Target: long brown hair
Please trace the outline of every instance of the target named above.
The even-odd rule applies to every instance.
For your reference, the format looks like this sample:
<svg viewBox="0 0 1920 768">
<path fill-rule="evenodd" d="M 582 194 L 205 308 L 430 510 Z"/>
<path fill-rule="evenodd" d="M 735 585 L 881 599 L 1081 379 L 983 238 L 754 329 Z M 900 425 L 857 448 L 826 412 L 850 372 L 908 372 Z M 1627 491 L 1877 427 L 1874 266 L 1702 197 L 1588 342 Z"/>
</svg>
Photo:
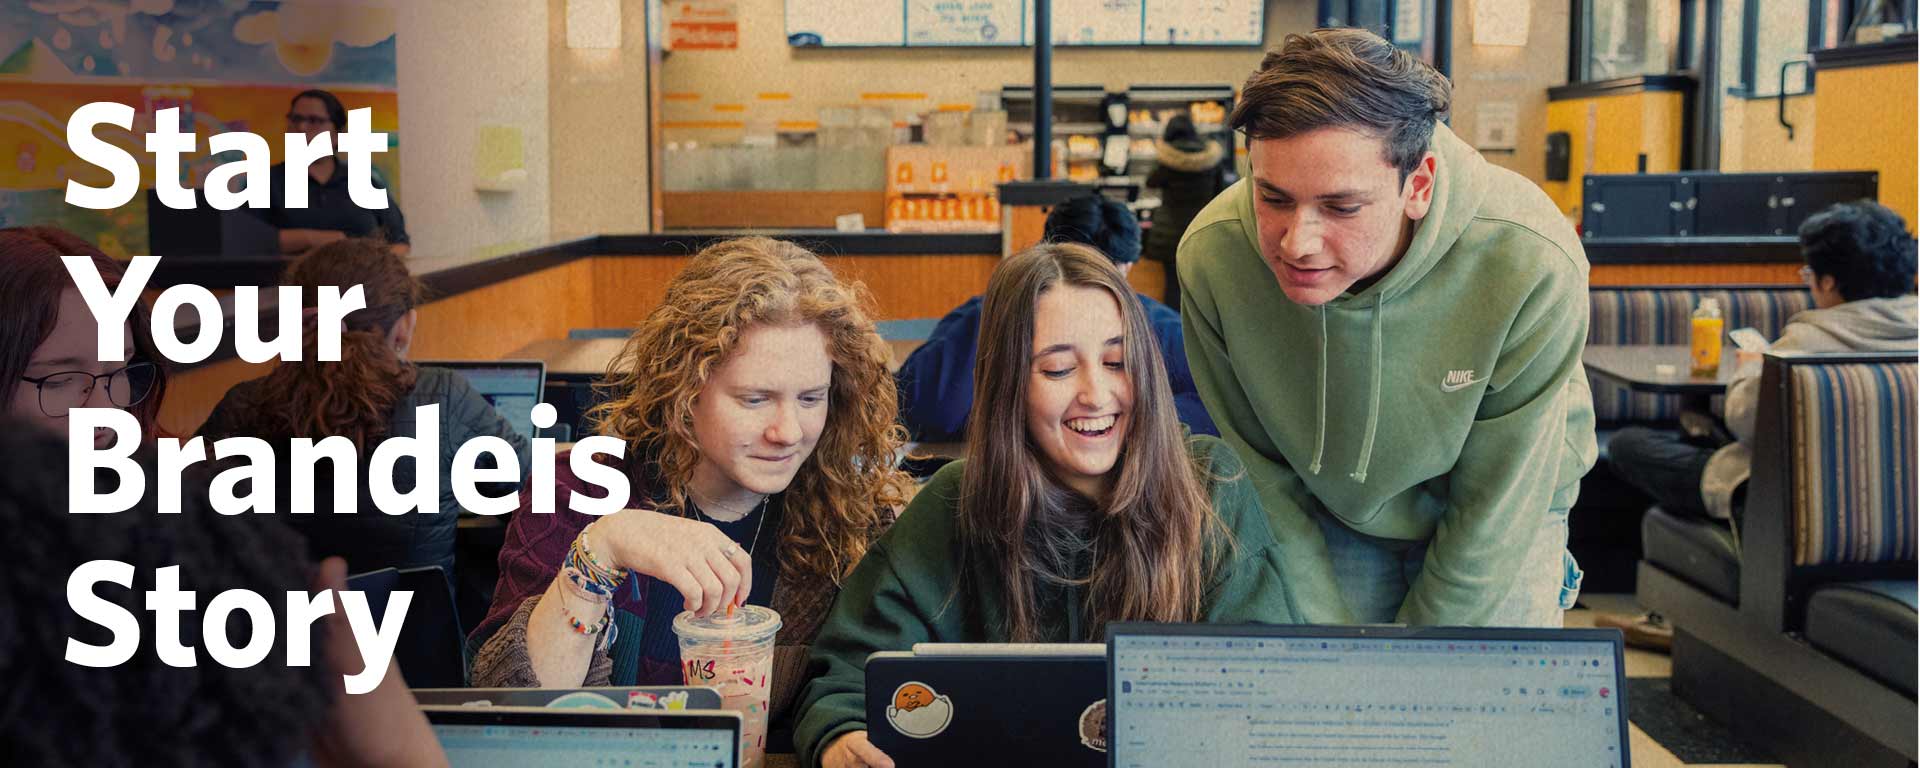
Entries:
<svg viewBox="0 0 1920 768">
<path fill-rule="evenodd" d="M 655 462 L 666 489 L 667 509 L 688 510 L 686 488 L 701 457 L 692 426 L 693 404 L 714 372 L 727 361 L 744 330 L 755 325 L 815 324 L 827 338 L 833 368 L 826 426 L 814 450 L 785 492 L 779 555 L 782 575 L 837 583 L 862 557 L 883 516 L 904 503 L 907 478 L 895 468 L 895 452 L 906 437 L 896 422 L 897 396 L 885 364 L 888 352 L 870 316 L 871 301 L 861 283 L 842 284 L 813 253 L 793 244 L 760 236 L 716 243 L 700 251 L 668 286 L 663 302 L 643 320 L 599 386 L 609 397 L 589 414 L 596 433 L 618 437 Z"/>
<path fill-rule="evenodd" d="M 1096 250 L 1077 244 L 1041 243 L 1002 262 L 993 273 L 985 297 L 964 472 L 959 498 L 958 526 L 965 551 L 964 571 L 985 579 L 975 586 L 1002 591 L 1009 641 L 1030 642 L 1041 639 L 1036 590 L 1043 584 L 1084 587 L 1087 640 L 1097 639 L 1108 622 L 1124 620 L 1183 622 L 1201 618 L 1205 586 L 1229 538 L 1214 513 L 1204 482 L 1213 470 L 1190 459 L 1173 405 L 1167 374 L 1141 304 L 1117 269 Z M 1105 290 L 1117 300 L 1125 327 L 1124 364 L 1134 393 L 1129 422 L 1108 499 L 1085 499 L 1052 478 L 1028 435 L 1025 416 L 1038 299 L 1061 284 Z M 1084 578 L 1073 574 L 1076 554 L 1091 549 L 1092 569 Z"/>
<path fill-rule="evenodd" d="M 423 301 L 423 288 L 410 273 L 403 259 L 378 240 L 348 239 L 321 246 L 291 262 L 281 280 L 282 285 L 302 287 L 304 301 L 312 301 L 320 286 L 363 286 L 366 308 L 349 313 L 344 319 L 339 362 L 317 362 L 317 334 L 307 333 L 301 361 L 283 361 L 263 380 L 247 410 L 238 415 L 236 433 L 268 439 L 347 437 L 364 453 L 388 434 L 393 407 L 416 385 L 418 370 L 394 352 L 387 338 L 394 325 Z"/>
<path fill-rule="evenodd" d="M 10 410 L 16 383 L 25 372 L 40 344 L 51 334 L 58 320 L 62 293 L 75 287 L 61 260 L 62 256 L 88 256 L 109 291 L 118 289 L 125 267 L 91 244 L 64 229 L 48 226 L 0 228 L 0 274 L 7 275 L 0 285 L 0 347 L 0 414 Z M 155 377 L 146 399 L 126 410 L 136 418 L 146 436 L 155 436 L 157 418 L 166 392 L 168 364 L 154 347 L 146 302 L 136 302 L 128 321 L 133 338 L 134 359 L 155 365 Z"/>
</svg>

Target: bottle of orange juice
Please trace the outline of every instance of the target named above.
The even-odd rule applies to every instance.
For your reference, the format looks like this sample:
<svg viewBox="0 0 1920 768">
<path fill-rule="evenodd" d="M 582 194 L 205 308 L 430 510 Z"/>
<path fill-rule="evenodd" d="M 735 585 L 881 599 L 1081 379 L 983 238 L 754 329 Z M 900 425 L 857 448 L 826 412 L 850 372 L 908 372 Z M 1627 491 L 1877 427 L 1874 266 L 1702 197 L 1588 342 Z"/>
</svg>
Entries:
<svg viewBox="0 0 1920 768">
<path fill-rule="evenodd" d="M 1693 375 L 1709 377 L 1717 375 L 1721 358 L 1724 321 L 1717 299 L 1713 298 L 1703 298 L 1691 317 L 1691 355 Z"/>
</svg>

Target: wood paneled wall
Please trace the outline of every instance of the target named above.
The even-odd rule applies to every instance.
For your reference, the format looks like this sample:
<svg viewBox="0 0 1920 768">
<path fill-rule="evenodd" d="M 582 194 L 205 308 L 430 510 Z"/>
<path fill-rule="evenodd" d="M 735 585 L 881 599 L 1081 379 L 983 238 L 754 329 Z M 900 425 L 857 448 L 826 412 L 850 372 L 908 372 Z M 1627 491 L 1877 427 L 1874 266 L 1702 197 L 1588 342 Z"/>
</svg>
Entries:
<svg viewBox="0 0 1920 768">
<path fill-rule="evenodd" d="M 592 318 L 593 287 L 590 260 L 577 260 L 430 303 L 423 307 L 412 355 L 416 359 L 495 359 L 534 340 L 564 337 L 569 329 L 588 326 Z"/>
<path fill-rule="evenodd" d="M 427 303 L 422 307 L 411 356 L 416 359 L 497 359 L 533 340 L 564 337 L 569 329 L 591 324 L 593 287 L 590 261 L 578 260 L 493 285 Z M 232 385 L 267 374 L 272 364 L 251 364 L 234 358 L 177 373 L 171 380 L 160 417 L 161 428 L 171 435 L 188 435 L 196 431 Z"/>
<path fill-rule="evenodd" d="M 1595 286 L 1756 284 L 1795 284 L 1801 282 L 1798 272 L 1801 265 L 1794 263 L 1728 263 L 1724 264 L 1608 264 L 1592 265 L 1588 284 Z"/>
<path fill-rule="evenodd" d="M 998 257 L 985 254 L 957 254 L 953 255 L 887 255 L 825 256 L 823 260 L 840 278 L 862 281 L 878 304 L 878 319 L 937 318 L 984 290 Z M 592 326 L 597 327 L 632 327 L 663 300 L 666 284 L 687 264 L 688 256 L 603 256 L 592 259 Z"/>
<path fill-rule="evenodd" d="M 838 215 L 861 212 L 867 227 L 877 228 L 885 225 L 885 191 L 865 190 L 666 191 L 662 193 L 665 223 L 668 228 L 700 229 L 726 228 L 833 228 Z"/>
<path fill-rule="evenodd" d="M 226 360 L 176 373 L 170 378 L 159 418 L 159 428 L 164 436 L 190 437 L 197 430 L 228 390 L 236 384 L 267 374 L 274 366 L 269 363 L 252 364 L 236 358 Z"/>
</svg>

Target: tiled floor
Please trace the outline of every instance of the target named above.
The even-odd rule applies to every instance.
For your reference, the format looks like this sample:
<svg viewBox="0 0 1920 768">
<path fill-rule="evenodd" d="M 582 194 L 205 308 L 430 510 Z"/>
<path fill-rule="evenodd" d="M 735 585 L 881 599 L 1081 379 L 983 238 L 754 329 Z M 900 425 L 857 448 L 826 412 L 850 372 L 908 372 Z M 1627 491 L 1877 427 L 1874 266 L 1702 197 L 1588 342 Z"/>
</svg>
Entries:
<svg viewBox="0 0 1920 768">
<path fill-rule="evenodd" d="M 1636 725 L 1629 725 L 1629 748 L 1635 768 L 1697 768 L 1702 765 L 1685 763 L 1652 739 Z M 1565 626 L 1570 627 L 1592 627 L 1595 612 L 1622 613 L 1635 613 L 1639 612 L 1630 595 L 1601 595 L 1583 594 L 1580 599 L 1583 609 L 1567 612 Z M 1669 677 L 1671 673 L 1671 661 L 1666 655 L 1628 647 L 1625 653 L 1626 674 L 1630 677 Z M 1710 764 L 1722 768 L 1730 768 L 1735 765 L 1745 768 L 1781 768 L 1771 764 Z"/>
</svg>

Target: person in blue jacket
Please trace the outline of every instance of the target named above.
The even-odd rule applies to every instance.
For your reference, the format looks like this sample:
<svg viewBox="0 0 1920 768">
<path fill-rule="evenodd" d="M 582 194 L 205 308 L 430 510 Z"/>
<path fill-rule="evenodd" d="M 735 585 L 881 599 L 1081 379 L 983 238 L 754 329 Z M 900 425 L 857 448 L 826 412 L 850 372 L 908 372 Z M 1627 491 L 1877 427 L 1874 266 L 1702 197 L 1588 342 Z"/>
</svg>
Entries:
<svg viewBox="0 0 1920 768">
<path fill-rule="evenodd" d="M 974 391 L 974 370 L 984 297 L 974 296 L 942 318 L 923 345 L 916 349 L 897 372 L 901 420 L 917 442 L 957 442 L 963 440 Z M 1090 193 L 1055 206 L 1045 222 L 1043 240 L 1085 244 L 1102 252 L 1125 274 L 1140 257 L 1141 237 L 1137 217 L 1121 203 Z M 1180 314 L 1158 301 L 1140 294 L 1169 376 L 1179 420 L 1195 434 L 1219 434 L 1200 399 L 1186 359 Z"/>
</svg>

